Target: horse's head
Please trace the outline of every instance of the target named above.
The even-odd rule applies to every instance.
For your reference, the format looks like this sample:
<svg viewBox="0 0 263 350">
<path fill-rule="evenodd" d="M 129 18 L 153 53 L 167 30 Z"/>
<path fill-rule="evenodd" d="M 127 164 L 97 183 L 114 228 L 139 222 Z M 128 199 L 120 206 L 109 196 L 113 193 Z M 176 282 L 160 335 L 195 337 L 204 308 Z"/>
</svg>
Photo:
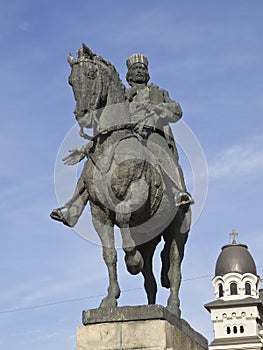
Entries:
<svg viewBox="0 0 263 350">
<path fill-rule="evenodd" d="M 74 112 L 76 118 L 82 127 L 92 127 L 91 112 L 102 107 L 106 99 L 106 94 L 102 95 L 102 87 L 101 70 L 99 69 L 97 57 L 84 43 L 82 48 L 77 51 L 77 59 L 73 58 L 69 53 L 68 61 L 72 69 L 69 78 L 69 84 L 72 86 L 74 95 L 76 102 L 76 106 Z"/>
<path fill-rule="evenodd" d="M 76 118 L 82 128 L 84 127 L 89 128 L 94 127 L 94 115 L 93 111 L 101 109 L 109 104 L 118 103 L 124 101 L 124 87 L 115 68 L 110 63 L 94 53 L 84 44 L 77 52 L 77 58 L 72 57 L 69 53 L 68 61 L 72 69 L 69 78 L 69 84 L 72 86 L 76 102 L 76 106 L 74 112 Z"/>
</svg>

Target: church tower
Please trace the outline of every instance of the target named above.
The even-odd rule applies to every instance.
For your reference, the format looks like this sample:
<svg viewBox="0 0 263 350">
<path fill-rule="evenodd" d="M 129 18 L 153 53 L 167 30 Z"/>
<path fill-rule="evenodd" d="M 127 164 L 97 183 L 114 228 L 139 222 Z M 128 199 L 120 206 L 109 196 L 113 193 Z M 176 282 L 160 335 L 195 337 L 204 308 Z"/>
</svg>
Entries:
<svg viewBox="0 0 263 350">
<path fill-rule="evenodd" d="M 260 279 L 257 272 L 255 263 L 245 244 L 237 243 L 237 232 L 231 231 L 232 243 L 224 246 L 217 260 L 215 270 L 215 276 L 212 281 L 213 286 L 215 290 L 215 300 L 205 305 L 205 307 L 211 314 L 211 319 L 214 325 L 214 338 L 209 347 L 209 350 L 263 350 L 263 328 L 262 324 L 263 318 L 263 311 L 262 294 L 260 290 Z"/>
</svg>

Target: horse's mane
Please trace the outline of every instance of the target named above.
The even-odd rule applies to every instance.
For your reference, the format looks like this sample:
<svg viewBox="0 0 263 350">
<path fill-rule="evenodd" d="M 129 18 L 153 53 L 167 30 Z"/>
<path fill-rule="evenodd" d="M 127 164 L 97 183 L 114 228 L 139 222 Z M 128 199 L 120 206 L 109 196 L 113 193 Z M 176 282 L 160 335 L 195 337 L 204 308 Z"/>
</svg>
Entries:
<svg viewBox="0 0 263 350">
<path fill-rule="evenodd" d="M 119 74 L 115 67 L 108 61 L 102 57 L 97 55 L 95 55 L 93 59 L 101 70 L 101 79 L 103 79 L 103 84 L 107 90 L 107 105 L 110 105 L 123 102 L 125 97 L 125 87 L 121 79 L 120 78 Z M 107 85 L 108 82 L 108 87 Z"/>
</svg>

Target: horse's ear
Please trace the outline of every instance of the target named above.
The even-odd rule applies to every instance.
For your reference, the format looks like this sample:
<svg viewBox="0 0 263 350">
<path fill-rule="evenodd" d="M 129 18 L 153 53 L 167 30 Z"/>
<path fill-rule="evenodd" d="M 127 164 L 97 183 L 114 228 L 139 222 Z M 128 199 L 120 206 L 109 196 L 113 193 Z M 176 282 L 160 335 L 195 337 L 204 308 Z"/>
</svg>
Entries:
<svg viewBox="0 0 263 350">
<path fill-rule="evenodd" d="M 82 45 L 83 54 L 84 52 L 85 56 L 89 57 L 91 60 L 95 55 L 84 42 Z"/>
<path fill-rule="evenodd" d="M 69 66 L 73 66 L 74 63 L 76 63 L 76 60 L 71 54 L 70 52 L 68 55 L 67 61 L 68 59 L 68 63 L 71 65 Z"/>
</svg>

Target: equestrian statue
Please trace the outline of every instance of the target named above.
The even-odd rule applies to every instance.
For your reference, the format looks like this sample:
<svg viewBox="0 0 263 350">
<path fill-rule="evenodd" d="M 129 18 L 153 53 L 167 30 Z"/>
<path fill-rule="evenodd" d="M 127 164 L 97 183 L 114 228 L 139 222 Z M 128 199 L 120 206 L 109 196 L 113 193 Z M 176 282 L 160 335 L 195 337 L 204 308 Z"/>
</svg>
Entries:
<svg viewBox="0 0 263 350">
<path fill-rule="evenodd" d="M 111 63 L 93 52 L 84 44 L 77 52 L 76 59 L 69 53 L 68 60 L 71 67 L 69 83 L 72 87 L 76 103 L 74 113 L 80 128 L 80 136 L 89 141 L 80 148 L 75 148 L 63 159 L 65 164 L 73 165 L 86 158 L 83 169 L 71 199 L 61 207 L 53 210 L 50 215 L 52 219 L 57 220 L 70 227 L 74 227 L 88 202 L 92 216 L 92 221 L 102 243 L 103 257 L 108 270 L 109 281 L 108 292 L 100 304 L 100 308 L 116 308 L 120 292 L 117 275 L 117 254 L 115 244 L 114 225 L 120 228 L 127 269 L 131 274 L 142 273 L 148 304 L 155 304 L 157 288 L 152 266 L 153 254 L 159 242 L 165 241 L 161 255 L 161 285 L 170 290 L 167 307 L 173 314 L 180 316 L 179 288 L 181 281 L 181 264 L 184 254 L 184 250 L 191 224 L 191 210 L 192 198 L 186 188 L 182 170 L 179 164 L 176 144 L 169 123 L 176 123 L 182 116 L 182 110 L 179 104 L 170 98 L 168 92 L 154 84 L 149 84 L 148 58 L 141 54 L 133 54 L 126 61 L 128 69 L 126 79 L 131 88 L 126 88 L 122 82 L 116 69 Z M 87 129 L 92 129 L 92 135 L 89 135 Z"/>
</svg>

